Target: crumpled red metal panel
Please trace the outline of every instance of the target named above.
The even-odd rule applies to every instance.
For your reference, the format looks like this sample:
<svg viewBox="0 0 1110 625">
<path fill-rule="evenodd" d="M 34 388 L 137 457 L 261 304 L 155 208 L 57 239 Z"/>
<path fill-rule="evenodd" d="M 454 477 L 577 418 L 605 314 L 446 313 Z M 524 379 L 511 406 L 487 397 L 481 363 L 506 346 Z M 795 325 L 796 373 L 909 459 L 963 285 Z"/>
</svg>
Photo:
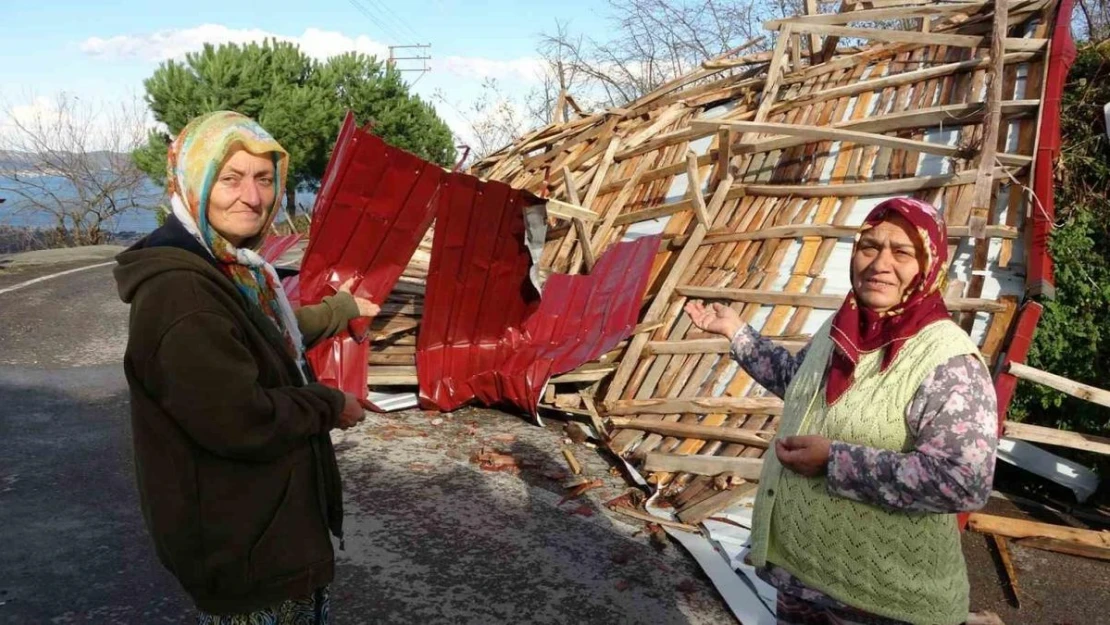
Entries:
<svg viewBox="0 0 1110 625">
<path fill-rule="evenodd" d="M 259 255 L 263 257 L 267 262 L 272 264 L 299 242 L 301 238 L 300 234 L 293 233 L 286 235 L 272 235 L 267 237 L 259 251 Z"/>
<path fill-rule="evenodd" d="M 628 336 L 636 323 L 648 276 L 660 241 L 658 236 L 618 245 L 602 256 L 590 276 L 552 275 L 546 283 L 542 300 L 529 279 L 531 259 L 524 242 L 523 208 L 543 201 L 528 193 L 497 182 L 483 182 L 469 176 L 451 175 L 441 196 L 416 356 L 421 406 L 449 411 L 475 401 L 488 405 L 511 405 L 536 415 L 540 395 L 550 378 L 593 360 Z"/>
<path fill-rule="evenodd" d="M 348 114 L 327 169 L 314 212 L 311 238 L 301 266 L 301 296 L 305 304 L 313 304 L 333 293 L 349 278 L 356 278 L 353 294 L 381 304 L 397 282 L 434 217 L 436 198 L 444 172 L 439 166 L 387 144 L 379 138 L 355 126 L 353 115 Z"/>
<path fill-rule="evenodd" d="M 334 293 L 350 278 L 355 278 L 352 294 L 381 304 L 393 289 L 434 217 L 437 195 L 444 172 L 440 167 L 387 144 L 379 138 L 356 127 L 353 115 L 348 113 L 327 168 L 314 212 L 311 237 L 302 262 L 298 281 L 290 284 L 300 304 L 311 305 Z M 361 319 L 352 322 L 346 331 L 314 347 L 308 354 L 308 360 L 321 380 L 364 399 L 367 394 L 367 373 L 369 346 L 364 340 L 370 320 Z"/>
</svg>

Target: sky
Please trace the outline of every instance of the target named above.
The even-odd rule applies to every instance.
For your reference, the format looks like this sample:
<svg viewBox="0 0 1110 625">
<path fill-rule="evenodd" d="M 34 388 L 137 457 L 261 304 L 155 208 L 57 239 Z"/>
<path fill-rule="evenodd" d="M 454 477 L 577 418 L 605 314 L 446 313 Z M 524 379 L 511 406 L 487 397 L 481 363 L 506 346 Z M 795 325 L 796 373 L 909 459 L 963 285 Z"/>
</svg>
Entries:
<svg viewBox="0 0 1110 625">
<path fill-rule="evenodd" d="M 469 105 L 479 97 L 484 79 L 496 78 L 509 98 L 519 100 L 537 81 L 536 45 L 541 32 L 553 30 L 556 20 L 568 22 L 574 31 L 590 35 L 603 34 L 602 0 L 562 0 L 555 2 L 496 0 L 316 0 L 308 1 L 276 0 L 266 3 L 203 0 L 175 3 L 123 0 L 111 5 L 103 0 L 0 0 L 0 17 L 4 33 L 0 49 L 0 113 L 11 111 L 22 120 L 52 109 L 59 92 L 74 96 L 94 109 L 142 98 L 142 82 L 166 59 L 179 59 L 206 43 L 245 42 L 274 36 L 299 43 L 305 52 L 320 59 L 351 50 L 388 57 L 388 45 L 431 44 L 430 73 L 405 73 L 415 92 L 430 101 L 462 140 L 468 140 Z M 419 61 L 401 61 L 398 67 L 419 67 Z M 0 119 L 0 135 L 11 131 L 10 125 Z M 399 50 L 396 56 L 416 56 L 415 50 Z M 436 93 L 444 94 L 448 102 L 433 98 Z"/>
</svg>

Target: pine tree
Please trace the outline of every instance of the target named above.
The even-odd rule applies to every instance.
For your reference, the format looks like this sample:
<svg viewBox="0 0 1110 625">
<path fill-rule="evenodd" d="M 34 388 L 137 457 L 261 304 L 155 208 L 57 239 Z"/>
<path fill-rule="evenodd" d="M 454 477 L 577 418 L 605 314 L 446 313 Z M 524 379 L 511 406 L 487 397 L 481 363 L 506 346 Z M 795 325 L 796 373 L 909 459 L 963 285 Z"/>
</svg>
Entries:
<svg viewBox="0 0 1110 625">
<path fill-rule="evenodd" d="M 206 45 L 201 51 L 188 54 L 184 61 L 166 61 L 144 82 L 146 100 L 157 120 L 165 125 L 169 132 L 151 131 L 147 144 L 133 153 L 134 162 L 154 180 L 164 184 L 167 145 L 193 117 L 216 110 L 233 110 L 258 120 L 290 154 L 290 173 L 286 191 L 287 211 L 294 213 L 297 188 L 317 188 L 327 163 L 345 111 L 351 110 L 361 122 L 374 121 L 373 131 L 389 143 L 445 166 L 454 160 L 453 134 L 428 103 L 410 93 L 399 72 L 373 57 L 351 52 L 322 62 L 311 59 L 292 43 L 268 40 L 261 43 Z"/>
</svg>

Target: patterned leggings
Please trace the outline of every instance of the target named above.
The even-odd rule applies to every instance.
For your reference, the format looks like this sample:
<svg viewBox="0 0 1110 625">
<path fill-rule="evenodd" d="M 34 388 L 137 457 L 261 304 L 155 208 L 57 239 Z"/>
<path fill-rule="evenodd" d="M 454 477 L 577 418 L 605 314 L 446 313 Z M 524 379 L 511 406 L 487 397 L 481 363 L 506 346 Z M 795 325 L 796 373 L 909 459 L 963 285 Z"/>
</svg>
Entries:
<svg viewBox="0 0 1110 625">
<path fill-rule="evenodd" d="M 777 625 L 907 625 L 903 622 L 873 615 L 856 609 L 844 607 L 833 607 L 810 601 L 779 591 L 776 611 Z"/>
<path fill-rule="evenodd" d="M 229 615 L 213 615 L 198 611 L 197 625 L 329 625 L 330 598 L 329 589 L 326 585 L 309 596 L 299 599 L 288 600 L 271 607 L 248 613 Z"/>
</svg>

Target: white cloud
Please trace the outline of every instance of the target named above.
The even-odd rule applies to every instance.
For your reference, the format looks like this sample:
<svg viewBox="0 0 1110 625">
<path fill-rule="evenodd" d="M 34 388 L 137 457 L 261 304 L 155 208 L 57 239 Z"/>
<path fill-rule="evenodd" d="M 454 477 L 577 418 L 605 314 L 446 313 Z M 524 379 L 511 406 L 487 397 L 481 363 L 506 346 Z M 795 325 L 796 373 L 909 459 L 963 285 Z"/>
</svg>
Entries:
<svg viewBox="0 0 1110 625">
<path fill-rule="evenodd" d="M 235 29 L 216 24 L 205 24 L 194 28 L 159 31 L 136 35 L 120 35 L 107 38 L 91 37 L 81 42 L 80 49 L 90 56 L 114 60 L 135 59 L 146 61 L 160 61 L 183 58 L 186 53 L 201 49 L 205 43 L 215 44 L 260 42 L 269 38 L 295 43 L 307 54 L 313 57 L 323 59 L 350 51 L 355 51 L 383 58 L 388 58 L 388 46 L 364 36 L 351 37 L 339 32 L 308 28 L 299 36 L 287 36 L 259 29 Z"/>
<path fill-rule="evenodd" d="M 192 28 L 165 30 L 146 33 L 87 38 L 79 43 L 80 50 L 86 55 L 107 61 L 161 62 L 172 59 L 182 59 L 187 53 L 199 50 L 206 44 L 244 43 L 259 42 L 271 38 L 296 44 L 308 55 L 321 60 L 350 51 L 357 51 L 383 59 L 389 56 L 388 46 L 365 36 L 349 36 L 341 32 L 308 27 L 298 36 L 283 35 L 261 29 L 237 29 L 218 24 L 204 24 Z M 481 84 L 487 79 L 497 79 L 504 96 L 517 101 L 542 76 L 542 60 L 534 57 L 507 59 L 461 56 L 436 57 L 433 47 L 430 74 L 418 80 L 413 90 L 432 102 L 441 116 L 458 136 L 469 143 L 476 143 L 471 122 L 481 124 L 484 115 L 471 110 L 471 101 L 477 102 L 484 92 Z M 432 95 L 438 91 L 449 91 L 457 101 L 447 106 Z"/>
<path fill-rule="evenodd" d="M 80 43 L 81 51 L 93 57 L 114 60 L 162 61 L 183 58 L 186 53 L 201 49 L 205 43 L 215 44 L 259 42 L 271 38 L 296 44 L 307 54 L 315 58 L 324 59 L 350 51 L 357 51 L 383 59 L 389 56 L 388 46 L 362 35 L 352 37 L 340 32 L 309 28 L 297 36 L 283 35 L 259 29 L 235 29 L 216 24 L 205 24 L 192 28 L 160 31 L 135 35 L 118 35 L 107 38 L 90 37 Z M 465 78 L 479 79 L 494 78 L 508 82 L 533 82 L 539 78 L 542 66 L 539 58 L 526 57 L 504 60 L 479 57 L 450 56 L 440 59 L 433 56 L 431 67 L 436 73 L 446 73 Z"/>
<path fill-rule="evenodd" d="M 535 82 L 542 76 L 542 61 L 537 58 L 528 57 L 506 60 L 499 60 L 477 57 L 450 56 L 438 61 L 433 58 L 432 63 L 433 70 L 443 71 L 464 77 L 481 79 L 492 78 L 508 81 Z"/>
<path fill-rule="evenodd" d="M 29 95 L 20 102 L 0 101 L 0 149 L 27 151 L 46 149 L 65 151 L 93 150 L 130 151 L 144 142 L 148 131 L 157 126 L 144 103 L 139 99 L 106 101 L 62 92 L 50 97 Z"/>
</svg>

